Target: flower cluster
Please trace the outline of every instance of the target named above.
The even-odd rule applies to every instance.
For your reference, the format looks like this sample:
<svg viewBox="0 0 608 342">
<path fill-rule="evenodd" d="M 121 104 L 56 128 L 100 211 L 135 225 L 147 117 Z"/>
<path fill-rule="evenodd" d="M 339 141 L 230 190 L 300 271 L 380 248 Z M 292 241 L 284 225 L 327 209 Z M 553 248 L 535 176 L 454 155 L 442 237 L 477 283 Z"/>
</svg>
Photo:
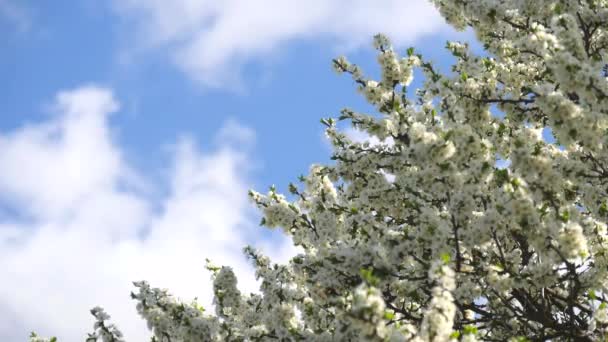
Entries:
<svg viewBox="0 0 608 342">
<path fill-rule="evenodd" d="M 432 290 L 432 298 L 429 303 L 421 324 L 419 340 L 424 341 L 444 341 L 448 340 L 452 332 L 453 321 L 456 311 L 456 309 L 451 291 L 455 290 L 454 272 L 448 267 L 439 263 L 435 263 L 429 271 L 430 278 L 436 281 L 437 283 Z"/>
<path fill-rule="evenodd" d="M 85 342 L 95 342 L 99 341 L 104 342 L 124 342 L 124 339 L 122 338 L 122 334 L 114 324 L 108 324 L 105 322 L 111 318 L 101 307 L 96 307 L 91 310 L 91 314 L 96 318 L 94 325 L 94 332 L 89 334 Z"/>
</svg>

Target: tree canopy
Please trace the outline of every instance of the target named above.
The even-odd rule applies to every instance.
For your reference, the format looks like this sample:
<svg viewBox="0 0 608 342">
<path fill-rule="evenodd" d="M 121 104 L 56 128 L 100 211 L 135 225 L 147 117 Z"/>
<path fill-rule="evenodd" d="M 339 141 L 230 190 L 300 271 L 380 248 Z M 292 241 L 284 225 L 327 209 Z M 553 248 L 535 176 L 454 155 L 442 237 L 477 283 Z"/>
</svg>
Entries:
<svg viewBox="0 0 608 342">
<path fill-rule="evenodd" d="M 344 108 L 337 119 L 322 119 L 333 146 L 332 165 L 314 165 L 299 184 L 289 184 L 290 196 L 281 195 L 273 188 L 266 194 L 250 191 L 250 197 L 263 213 L 263 226 L 281 228 L 302 251 L 287 264 L 276 264 L 251 247 L 244 248 L 261 280 L 260 293 L 244 294 L 237 289 L 237 280 L 231 268 L 207 266 L 213 272 L 215 313 L 205 311 L 195 303 L 184 303 L 142 280 L 132 295 L 138 311 L 154 334 L 153 341 L 506 341 L 594 341 L 608 338 L 608 58 L 608 0 L 433 0 L 443 17 L 457 29 L 472 28 L 484 49 L 483 55 L 472 52 L 466 43 L 448 42 L 446 47 L 456 59 L 451 73 L 442 73 L 412 47 L 400 54 L 382 34 L 373 38 L 382 75 L 378 81 L 366 77 L 362 70 L 342 56 L 332 61 L 336 72 L 350 75 L 364 98 L 377 109 L 371 115 Z M 90 341 L 123 341 L 120 333 L 102 309 L 94 308 L 95 331 L 88 336 Z M 341 120 L 377 139 L 378 143 L 356 142 L 339 128 Z M 410 87 L 415 69 L 423 76 L 422 86 L 414 91 Z M 550 142 L 542 136 L 549 128 L 556 141 Z M 510 161 L 509 166 L 497 165 L 498 158 Z M 34 335 L 31 341 L 47 341 Z"/>
</svg>

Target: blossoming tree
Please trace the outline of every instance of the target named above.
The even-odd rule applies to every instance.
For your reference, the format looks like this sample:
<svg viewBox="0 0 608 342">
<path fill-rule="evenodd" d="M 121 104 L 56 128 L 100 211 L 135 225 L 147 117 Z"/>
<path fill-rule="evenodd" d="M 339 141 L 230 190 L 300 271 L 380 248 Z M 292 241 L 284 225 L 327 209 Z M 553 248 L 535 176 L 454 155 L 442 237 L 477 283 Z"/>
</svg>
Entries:
<svg viewBox="0 0 608 342">
<path fill-rule="evenodd" d="M 260 293 L 247 295 L 240 293 L 231 267 L 209 267 L 214 277 L 215 315 L 193 304 L 179 302 L 165 291 L 150 287 L 147 282 L 135 282 L 137 309 L 154 333 L 153 341 L 464 341 L 547 340 L 580 341 L 605 340 L 608 335 L 608 130 L 608 0 L 434 0 L 442 15 L 458 29 L 472 27 L 487 53 L 477 56 L 464 44 L 450 41 L 446 46 L 456 59 L 450 75 L 443 74 L 410 47 L 401 57 L 383 35 L 374 38 L 382 73 L 381 80 L 367 79 L 359 68 L 342 57 L 332 61 L 337 72 L 350 74 L 364 96 L 378 113 L 364 114 L 345 108 L 340 117 L 381 142 L 375 144 L 355 142 L 337 128 L 335 119 L 323 120 L 334 148 L 332 165 L 314 166 L 299 186 L 289 185 L 293 201 L 271 189 L 266 195 L 251 191 L 250 196 L 264 214 L 262 225 L 282 228 L 303 251 L 284 266 L 275 264 L 251 247 L 244 250 L 254 263 L 261 284 Z M 121 335 L 98 307 L 92 311 L 97 320 L 89 341 L 122 341 Z M 423 86 L 411 96 L 406 94 L 416 68 L 424 75 Z M 550 127 L 556 142 L 548 143 L 540 133 Z M 507 168 L 496 167 L 497 158 L 511 160 Z M 45 340 L 33 335 L 32 342 Z"/>
</svg>

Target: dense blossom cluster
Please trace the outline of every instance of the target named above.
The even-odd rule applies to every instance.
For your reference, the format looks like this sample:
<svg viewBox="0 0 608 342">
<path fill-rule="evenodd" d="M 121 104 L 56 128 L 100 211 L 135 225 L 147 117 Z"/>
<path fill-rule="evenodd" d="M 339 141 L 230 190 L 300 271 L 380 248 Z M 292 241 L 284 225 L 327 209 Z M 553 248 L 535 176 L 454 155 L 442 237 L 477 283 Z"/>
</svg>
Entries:
<svg viewBox="0 0 608 342">
<path fill-rule="evenodd" d="M 582 341 L 605 340 L 608 335 L 608 54 L 608 0 L 434 0 L 441 14 L 458 29 L 472 27 L 484 48 L 484 55 L 476 55 L 463 43 L 449 42 L 446 47 L 456 59 L 451 75 L 442 74 L 429 62 L 409 48 L 402 58 L 382 35 L 374 38 L 382 73 L 380 81 L 366 78 L 361 69 L 343 57 L 332 61 L 337 72 L 351 74 L 362 94 L 378 111 L 374 114 L 364 114 L 345 108 L 340 117 L 381 142 L 375 144 L 355 142 L 339 130 L 335 119 L 323 120 L 334 149 L 332 166 L 313 166 L 308 176 L 302 177 L 302 186 L 290 185 L 291 198 L 272 190 L 266 195 L 251 191 L 250 196 L 264 214 L 263 225 L 282 228 L 303 251 L 285 265 L 277 265 L 253 249 L 246 249 L 262 282 L 260 294 L 242 295 L 230 267 L 213 268 L 216 315 L 207 315 L 195 305 L 177 302 L 167 292 L 150 288 L 146 282 L 136 283 L 140 293 L 134 295 L 141 315 L 147 320 L 157 341 L 464 341 L 547 340 Z M 406 91 L 417 68 L 424 76 L 424 83 L 413 95 Z M 496 167 L 497 158 L 511 160 L 507 168 Z M 554 144 L 542 138 L 548 128 L 555 138 Z"/>
<path fill-rule="evenodd" d="M 106 324 L 106 321 L 110 319 L 110 317 L 101 307 L 96 307 L 91 310 L 91 314 L 95 317 L 96 320 L 94 324 L 94 332 L 89 334 L 85 342 L 95 342 L 99 340 L 102 342 L 124 342 L 124 339 L 122 338 L 122 334 L 114 324 Z"/>
</svg>

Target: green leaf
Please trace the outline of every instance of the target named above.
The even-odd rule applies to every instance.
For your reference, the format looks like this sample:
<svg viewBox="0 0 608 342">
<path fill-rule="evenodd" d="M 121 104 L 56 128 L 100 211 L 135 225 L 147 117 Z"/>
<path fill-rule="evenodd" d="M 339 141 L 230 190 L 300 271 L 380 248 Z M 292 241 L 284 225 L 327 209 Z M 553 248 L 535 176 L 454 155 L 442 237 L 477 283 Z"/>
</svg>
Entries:
<svg viewBox="0 0 608 342">
<path fill-rule="evenodd" d="M 392 102 L 393 106 L 393 111 L 397 112 L 399 110 L 400 106 L 400 105 L 399 101 L 396 100 Z"/>
<path fill-rule="evenodd" d="M 533 153 L 532 154 L 533 156 L 537 156 L 540 155 L 542 148 L 542 143 L 538 142 L 540 143 L 535 144 Z"/>
<path fill-rule="evenodd" d="M 494 63 L 488 58 L 483 58 L 482 60 L 485 68 L 490 71 L 494 69 Z"/>
<path fill-rule="evenodd" d="M 324 118 L 320 120 L 320 122 L 329 128 L 333 127 L 335 123 L 334 119 L 330 118 Z"/>
<path fill-rule="evenodd" d="M 414 52 L 414 48 L 413 47 L 409 47 L 407 50 L 407 54 L 409 57 L 413 56 Z"/>
<path fill-rule="evenodd" d="M 393 320 L 395 318 L 395 314 L 394 312 L 386 311 L 385 311 L 384 315 L 384 319 L 389 320 Z"/>
<path fill-rule="evenodd" d="M 440 256 L 441 260 L 445 263 L 443 264 L 449 264 L 449 263 L 451 259 L 451 257 L 449 253 L 442 253 Z"/>
<path fill-rule="evenodd" d="M 465 325 L 463 329 L 464 334 L 472 334 L 474 335 L 478 333 L 478 330 L 476 326 L 470 325 Z"/>
<path fill-rule="evenodd" d="M 462 71 L 461 76 L 461 80 L 466 82 L 468 78 L 468 74 L 466 72 Z"/>
<path fill-rule="evenodd" d="M 606 201 L 604 201 L 600 206 L 599 210 L 599 214 L 603 216 L 606 216 L 604 215 L 608 214 L 608 205 Z"/>
<path fill-rule="evenodd" d="M 569 201 L 571 201 L 575 199 L 577 194 L 576 190 L 572 189 L 565 189 L 564 191 L 565 195 L 565 199 Z"/>
<path fill-rule="evenodd" d="M 496 169 L 494 172 L 494 176 L 498 187 L 502 187 L 503 183 L 504 184 L 509 180 L 509 176 L 508 169 Z"/>
<path fill-rule="evenodd" d="M 559 216 L 560 220 L 566 223 L 569 221 L 570 217 L 570 215 L 568 211 L 566 210 Z"/>
<path fill-rule="evenodd" d="M 362 268 L 360 271 L 360 275 L 361 277 L 368 285 L 375 286 L 379 283 L 379 278 L 377 278 L 374 274 L 374 269 L 371 267 L 367 268 Z"/>
<path fill-rule="evenodd" d="M 496 21 L 497 12 L 496 9 L 492 8 L 488 13 L 488 17 L 492 20 L 490 21 Z"/>
<path fill-rule="evenodd" d="M 499 127 L 497 131 L 497 134 L 500 136 L 502 136 L 504 132 L 505 132 L 507 128 L 505 124 L 504 123 L 500 123 Z"/>
<path fill-rule="evenodd" d="M 513 339 L 514 342 L 530 342 L 530 341 L 527 337 L 523 336 L 518 336 Z"/>
<path fill-rule="evenodd" d="M 289 183 L 288 188 L 289 192 L 294 195 L 298 193 L 298 189 L 297 188 L 293 183 Z"/>
<path fill-rule="evenodd" d="M 482 165 L 482 166 L 481 170 L 484 171 L 488 170 L 491 166 L 490 163 L 486 162 L 485 161 Z"/>
<path fill-rule="evenodd" d="M 560 5 L 559 3 L 555 5 L 554 9 L 554 13 L 558 15 L 560 15 L 562 13 L 563 9 L 561 5 L 561 3 Z"/>
<path fill-rule="evenodd" d="M 542 207 L 539 209 L 538 210 L 540 214 L 541 218 L 545 216 L 548 212 L 548 210 L 547 210 L 549 206 L 547 203 L 544 203 Z"/>
</svg>

